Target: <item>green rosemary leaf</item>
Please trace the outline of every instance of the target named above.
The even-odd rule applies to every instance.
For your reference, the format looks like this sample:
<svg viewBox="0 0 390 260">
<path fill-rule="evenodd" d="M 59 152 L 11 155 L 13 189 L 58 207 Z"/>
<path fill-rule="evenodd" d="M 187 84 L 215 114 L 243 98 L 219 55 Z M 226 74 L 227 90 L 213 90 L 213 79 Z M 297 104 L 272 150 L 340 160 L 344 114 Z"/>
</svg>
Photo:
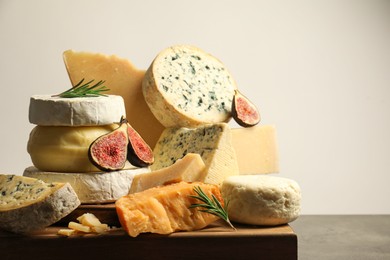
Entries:
<svg viewBox="0 0 390 260">
<path fill-rule="evenodd" d="M 110 90 L 102 84 L 106 81 L 102 81 L 102 80 L 91 86 L 89 85 L 95 80 L 91 80 L 88 82 L 83 84 L 84 80 L 83 78 L 81 81 L 71 88 L 57 95 L 53 95 L 53 96 L 65 98 L 89 97 L 105 96 L 107 96 L 106 95 L 102 93 Z"/>
<path fill-rule="evenodd" d="M 227 224 L 235 230 L 237 230 L 235 228 L 230 221 L 228 215 L 227 211 L 228 201 L 225 206 L 226 207 L 223 207 L 218 199 L 212 193 L 212 198 L 210 199 L 204 192 L 201 188 L 200 186 L 196 186 L 193 188 L 194 192 L 198 195 L 189 195 L 189 197 L 194 198 L 203 202 L 203 204 L 199 203 L 194 203 L 189 206 L 189 208 L 200 208 L 199 211 L 208 213 L 219 217 L 224 220 Z"/>
</svg>

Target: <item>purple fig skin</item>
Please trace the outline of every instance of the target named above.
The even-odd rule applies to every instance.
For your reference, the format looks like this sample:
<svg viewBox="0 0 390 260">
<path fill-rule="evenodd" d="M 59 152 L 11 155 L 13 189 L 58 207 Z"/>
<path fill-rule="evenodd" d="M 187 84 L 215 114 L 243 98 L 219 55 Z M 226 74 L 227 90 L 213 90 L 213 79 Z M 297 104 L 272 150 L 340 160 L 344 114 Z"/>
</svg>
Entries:
<svg viewBox="0 0 390 260">
<path fill-rule="evenodd" d="M 247 98 L 238 91 L 236 91 L 234 97 L 233 96 L 232 109 L 232 116 L 235 121 L 241 126 L 246 127 L 251 127 L 257 125 L 260 121 L 260 115 L 255 105 Z"/>
<path fill-rule="evenodd" d="M 129 140 L 128 147 L 127 160 L 133 165 L 139 167 L 146 167 L 154 163 L 154 157 L 152 149 L 149 146 L 143 139 L 135 129 L 129 124 L 127 124 L 127 128 Z"/>
<path fill-rule="evenodd" d="M 93 142 L 91 144 L 88 151 L 88 155 L 91 162 L 99 169 L 103 171 L 111 171 L 120 170 L 124 168 L 127 158 L 128 148 L 127 150 L 128 142 L 127 128 L 126 124 L 121 122 L 119 127 L 108 133 L 99 137 Z"/>
</svg>

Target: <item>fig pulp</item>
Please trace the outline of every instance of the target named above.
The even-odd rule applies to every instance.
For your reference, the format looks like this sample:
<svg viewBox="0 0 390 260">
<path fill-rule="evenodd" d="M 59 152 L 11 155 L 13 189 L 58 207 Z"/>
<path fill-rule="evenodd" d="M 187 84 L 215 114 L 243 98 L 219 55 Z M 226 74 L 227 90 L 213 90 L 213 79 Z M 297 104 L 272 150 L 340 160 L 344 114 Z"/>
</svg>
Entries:
<svg viewBox="0 0 390 260">
<path fill-rule="evenodd" d="M 259 123 L 260 121 L 260 115 L 255 105 L 247 98 L 243 95 L 242 95 L 237 89 L 233 98 L 232 107 L 232 115 L 235 121 L 241 126 L 246 127 L 250 127 L 255 125 Z"/>
<path fill-rule="evenodd" d="M 139 167 L 145 167 L 151 165 L 154 161 L 153 151 L 152 150 L 149 146 L 134 128 L 128 123 L 127 124 L 127 130 L 129 141 L 128 145 L 128 149 L 127 160 L 133 165 Z"/>
<path fill-rule="evenodd" d="M 125 165 L 127 158 L 128 144 L 129 140 L 127 132 L 127 124 L 125 119 L 121 119 L 119 127 L 108 133 L 99 137 L 90 145 L 89 150 L 89 157 L 92 163 L 98 168 L 104 171 L 111 171 L 123 169 Z"/>
</svg>

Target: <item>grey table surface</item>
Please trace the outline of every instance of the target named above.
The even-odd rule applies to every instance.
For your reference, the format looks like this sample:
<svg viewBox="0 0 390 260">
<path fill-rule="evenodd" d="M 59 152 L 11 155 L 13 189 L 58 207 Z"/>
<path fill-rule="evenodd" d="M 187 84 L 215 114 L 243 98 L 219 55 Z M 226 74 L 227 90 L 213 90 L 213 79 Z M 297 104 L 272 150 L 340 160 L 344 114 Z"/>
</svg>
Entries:
<svg viewBox="0 0 390 260">
<path fill-rule="evenodd" d="M 314 259 L 318 260 L 325 259 L 341 259 L 345 260 L 354 259 L 383 259 L 390 260 L 390 215 L 303 215 L 290 224 L 298 237 L 298 259 L 304 260 L 309 259 Z"/>
</svg>

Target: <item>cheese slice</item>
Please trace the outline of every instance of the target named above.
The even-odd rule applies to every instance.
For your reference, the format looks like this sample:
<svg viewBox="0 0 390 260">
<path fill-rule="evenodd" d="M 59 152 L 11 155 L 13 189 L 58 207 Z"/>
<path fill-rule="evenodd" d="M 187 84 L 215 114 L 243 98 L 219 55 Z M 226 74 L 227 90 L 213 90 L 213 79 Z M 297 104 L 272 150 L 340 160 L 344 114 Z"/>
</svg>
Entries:
<svg viewBox="0 0 390 260">
<path fill-rule="evenodd" d="M 134 177 L 129 193 L 134 193 L 142 191 L 150 188 L 182 181 L 190 182 L 199 181 L 204 182 L 206 170 L 205 172 L 206 167 L 202 159 L 199 154 L 187 153 L 183 158 L 178 160 L 172 165 L 165 168 L 148 173 L 139 174 Z"/>
<path fill-rule="evenodd" d="M 148 232 L 162 234 L 168 234 L 177 231 L 186 231 L 202 229 L 219 218 L 209 213 L 202 212 L 196 208 L 189 208 L 191 204 L 199 203 L 200 201 L 189 196 L 195 195 L 194 188 L 199 186 L 209 198 L 214 195 L 223 206 L 223 201 L 218 186 L 206 184 L 199 182 L 189 183 L 181 182 L 165 186 L 161 186 L 125 196 L 116 201 L 115 205 L 119 220 L 123 228 L 130 236 L 135 237 L 142 233 Z"/>
<path fill-rule="evenodd" d="M 81 52 L 77 52 L 73 50 L 68 50 L 63 53 L 63 57 L 68 74 L 73 85 L 77 84 L 81 79 L 90 80 L 105 80 L 105 86 L 111 89 L 106 93 L 122 96 L 124 100 L 127 118 L 129 122 L 149 145 L 153 148 L 155 144 L 164 128 L 154 116 L 145 101 L 142 92 L 142 81 L 144 77 L 145 71 L 137 69 L 131 62 L 127 60 L 114 55 L 107 55 L 99 53 Z"/>
<path fill-rule="evenodd" d="M 298 218 L 300 212 L 301 198 L 301 191 L 299 185 L 293 180 L 286 178 L 269 175 L 240 175 L 227 178 L 223 183 L 221 187 L 222 194 L 225 200 L 229 201 L 228 213 L 230 220 L 239 223 L 255 225 L 279 225 L 288 223 Z"/>
<path fill-rule="evenodd" d="M 70 213 L 80 205 L 79 201 L 76 194 L 70 185 L 66 183 L 46 183 L 40 180 L 21 176 L 0 174 L 0 229 L 2 229 L 17 233 L 27 233 L 44 228 L 55 223 Z"/>
<path fill-rule="evenodd" d="M 148 172 L 150 172 L 150 168 L 139 168 L 107 172 L 85 173 L 69 173 L 40 171 L 35 167 L 32 166 L 25 169 L 23 174 L 24 176 L 39 179 L 45 182 L 67 182 L 72 186 L 82 204 L 107 203 L 113 202 L 123 196 L 128 194 L 133 180 L 136 175 Z"/>
<path fill-rule="evenodd" d="M 33 128 L 30 134 L 27 146 L 27 150 L 35 167 L 43 171 L 54 172 L 74 172 L 78 173 L 89 172 L 101 172 L 96 166 L 92 164 L 88 156 L 89 147 L 94 140 L 102 135 L 106 134 L 118 127 L 118 124 L 110 124 L 112 125 L 98 126 L 73 127 L 61 126 L 37 126 Z M 130 169 L 136 167 L 127 162 L 124 169 Z"/>
<path fill-rule="evenodd" d="M 235 150 L 240 174 L 260 174 L 275 173 L 279 172 L 279 159 L 275 126 L 270 125 L 265 125 L 261 126 L 257 126 L 246 128 L 235 128 L 231 129 L 233 146 Z"/>
<path fill-rule="evenodd" d="M 143 91 L 145 99 L 151 110 L 157 119 L 166 127 L 192 127 L 208 123 L 228 122 L 231 118 L 232 99 L 237 88 L 234 79 L 222 63 L 217 59 L 204 51 L 192 46 L 182 45 L 170 47 L 159 53 L 150 66 L 145 75 L 143 82 Z"/>
<path fill-rule="evenodd" d="M 225 123 L 219 123 L 200 126 L 195 128 L 167 128 L 162 134 L 153 151 L 155 159 L 154 164 L 150 166 L 152 170 L 162 169 L 171 165 L 189 153 L 195 153 L 200 154 L 206 166 L 206 173 L 204 181 L 206 183 L 215 184 L 219 185 L 226 177 L 239 174 L 238 166 L 235 152 L 232 145 L 231 134 L 229 126 Z"/>
<path fill-rule="evenodd" d="M 50 95 L 35 95 L 30 98 L 29 115 L 29 120 L 32 124 L 48 126 L 83 126 L 106 125 L 119 122 L 122 116 L 126 117 L 126 113 L 123 98 L 120 96 L 113 95 L 93 97 L 67 98 L 54 97 Z"/>
</svg>

